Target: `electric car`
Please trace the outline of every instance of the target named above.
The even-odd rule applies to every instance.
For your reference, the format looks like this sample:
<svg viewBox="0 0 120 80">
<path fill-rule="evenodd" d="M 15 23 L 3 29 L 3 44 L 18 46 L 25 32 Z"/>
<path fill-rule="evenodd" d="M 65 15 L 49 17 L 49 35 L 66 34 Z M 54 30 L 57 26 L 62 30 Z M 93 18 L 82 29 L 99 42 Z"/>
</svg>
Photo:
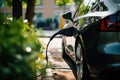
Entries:
<svg viewBox="0 0 120 80">
<path fill-rule="evenodd" d="M 63 57 L 64 59 L 69 57 L 74 63 L 75 69 L 75 74 L 76 80 L 120 80 L 120 0 L 102 0 L 94 6 L 90 12 L 84 15 L 76 17 L 77 18 L 72 18 L 72 14 L 71 12 L 65 13 L 62 17 L 67 20 L 70 20 L 70 22 L 65 24 L 64 29 L 65 29 L 65 33 L 70 34 L 69 36 L 65 34 L 63 35 L 62 36 L 62 45 Z M 85 20 L 84 24 L 81 26 L 80 27 L 78 23 L 80 19 L 82 19 L 83 17 Z M 71 30 L 71 32 L 68 32 L 71 27 L 74 27 L 75 29 L 76 30 Z M 70 33 L 75 33 L 77 34 L 72 34 Z"/>
</svg>

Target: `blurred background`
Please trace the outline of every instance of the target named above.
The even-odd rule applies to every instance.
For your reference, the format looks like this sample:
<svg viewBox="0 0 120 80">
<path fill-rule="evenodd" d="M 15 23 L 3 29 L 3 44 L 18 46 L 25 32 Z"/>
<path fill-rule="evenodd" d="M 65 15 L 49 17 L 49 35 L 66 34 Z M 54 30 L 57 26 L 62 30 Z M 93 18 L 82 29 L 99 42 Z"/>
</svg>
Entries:
<svg viewBox="0 0 120 80">
<path fill-rule="evenodd" d="M 76 10 L 76 8 L 80 5 L 78 4 L 83 4 L 82 6 L 81 6 L 84 11 L 81 14 L 85 13 L 85 7 L 87 7 L 89 3 L 89 6 L 91 2 L 96 1 L 94 0 L 48 0 L 50 1 L 46 0 L 30 0 L 32 1 L 28 0 L 0 0 L 0 13 L 2 13 L 10 18 L 14 17 L 15 15 L 22 16 L 22 17 L 24 20 L 28 20 L 29 23 L 34 25 L 35 28 L 41 28 L 46 30 L 59 29 L 59 24 L 61 15 L 65 12 L 66 12 L 70 11 L 74 13 Z M 14 9 L 14 7 L 17 8 L 19 9 Z M 14 3 L 11 2 L 13 1 Z M 84 1 L 84 4 L 83 3 Z M 16 5 L 17 4 L 19 5 Z"/>
<path fill-rule="evenodd" d="M 45 66 L 45 49 L 50 37 L 60 29 L 63 28 L 64 25 L 66 21 L 62 18 L 61 17 L 63 13 L 70 11 L 74 14 L 78 6 L 80 6 L 80 12 L 77 13 L 81 15 L 87 13 L 89 10 L 89 6 L 91 6 L 91 4 L 94 4 L 95 0 L 0 0 L 0 72 L 1 74 L 0 79 L 5 80 L 17 80 L 15 79 L 21 80 L 41 80 L 41 75 L 43 77 L 44 77 L 46 73 L 46 69 L 42 66 Z M 50 47 L 48 51 L 50 52 L 50 58 L 52 55 L 52 60 L 51 58 L 52 63 L 50 67 L 58 67 L 62 68 L 66 67 L 69 68 L 60 55 L 62 54 L 61 51 L 61 39 L 62 38 L 58 37 L 51 42 L 52 45 Z M 60 76 L 56 76 L 56 80 L 63 80 L 61 79 L 68 80 L 75 80 L 71 70 L 67 70 L 63 69 L 65 70 L 56 71 L 55 73 L 59 72 Z M 40 79 L 37 79 L 37 77 L 40 77 Z"/>
</svg>

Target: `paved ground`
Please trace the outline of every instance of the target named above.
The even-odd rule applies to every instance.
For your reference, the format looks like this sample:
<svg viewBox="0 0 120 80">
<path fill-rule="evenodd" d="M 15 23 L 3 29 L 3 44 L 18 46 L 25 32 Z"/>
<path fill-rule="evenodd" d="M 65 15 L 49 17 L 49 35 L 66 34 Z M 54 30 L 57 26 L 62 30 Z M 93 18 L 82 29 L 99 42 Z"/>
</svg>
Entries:
<svg viewBox="0 0 120 80">
<path fill-rule="evenodd" d="M 49 61 L 52 65 L 52 70 L 50 71 L 48 71 L 48 77 L 49 75 L 53 76 L 54 80 L 75 80 L 74 76 L 71 70 L 62 57 L 61 48 L 61 38 L 57 38 L 53 39 L 53 40 L 50 44 L 48 49 L 49 53 L 48 51 Z M 45 46 L 49 40 L 49 38 L 40 38 L 41 41 Z M 50 76 L 49 79 L 47 78 L 49 77 L 43 79 L 45 80 L 52 80 L 52 79 Z M 51 71 L 52 73 L 53 74 L 50 73 Z"/>
<path fill-rule="evenodd" d="M 59 29 L 53 30 L 42 30 L 38 29 L 37 31 L 37 35 L 41 37 L 47 37 L 47 38 L 52 36 L 52 35 L 58 31 L 59 31 Z M 61 36 L 59 35 L 55 36 L 57 37 Z"/>
<path fill-rule="evenodd" d="M 49 46 L 48 51 L 49 61 L 52 65 L 52 68 L 48 69 L 47 72 L 47 77 L 42 80 L 75 80 L 75 78 L 71 70 L 64 60 L 61 55 L 62 55 L 61 48 L 61 40 L 62 42 L 61 38 L 56 38 L 52 40 Z M 41 38 L 42 37 L 39 38 L 43 45 L 46 46 L 49 40 L 49 38 Z M 44 34 L 47 35 L 46 37 L 48 36 L 49 37 L 55 33 L 56 32 L 58 31 L 56 30 L 52 31 L 44 31 Z M 38 80 L 40 80 L 39 78 Z"/>
</svg>

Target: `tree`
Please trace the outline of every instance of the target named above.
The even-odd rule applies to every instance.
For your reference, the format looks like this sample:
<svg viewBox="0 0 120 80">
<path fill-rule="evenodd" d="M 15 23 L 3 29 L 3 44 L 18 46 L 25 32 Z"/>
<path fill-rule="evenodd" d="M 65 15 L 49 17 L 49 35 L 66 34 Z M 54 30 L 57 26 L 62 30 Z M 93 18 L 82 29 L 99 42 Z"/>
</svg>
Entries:
<svg viewBox="0 0 120 80">
<path fill-rule="evenodd" d="M 20 19 L 18 18 L 22 17 L 22 1 L 20 0 L 3 0 L 2 3 L 3 4 L 5 5 L 3 6 L 7 6 L 12 7 L 12 14 L 13 18 Z"/>
<path fill-rule="evenodd" d="M 20 19 L 18 18 L 22 17 L 22 1 L 20 0 L 12 0 L 12 8 L 13 6 L 12 10 L 13 14 L 12 12 L 13 15 L 13 18 Z"/>
<path fill-rule="evenodd" d="M 27 3 L 27 7 L 25 17 L 25 19 L 27 19 L 29 23 L 29 25 L 32 25 L 33 21 L 34 13 L 34 8 L 36 1 L 37 0 L 3 0 L 5 1 L 5 5 L 6 5 L 10 7 L 14 7 L 12 8 L 13 14 L 13 18 L 19 19 L 18 18 L 22 17 L 22 2 L 23 2 Z"/>
<path fill-rule="evenodd" d="M 66 5 L 68 5 L 72 3 L 74 1 L 72 0 L 55 0 L 57 5 L 61 6 L 65 9 L 63 10 L 66 10 Z"/>
<path fill-rule="evenodd" d="M 71 3 L 72 2 L 74 1 L 72 0 L 56 0 L 57 5 L 62 6 L 64 6 Z"/>
<path fill-rule="evenodd" d="M 33 23 L 34 11 L 35 4 L 36 0 L 27 0 L 27 6 L 25 19 L 27 19 L 29 23 L 29 25 L 30 27 Z"/>
<path fill-rule="evenodd" d="M 71 4 L 69 3 L 75 2 L 77 5 L 82 3 L 84 0 L 55 0 L 57 4 L 57 5 L 61 6 L 65 6 Z"/>
<path fill-rule="evenodd" d="M 74 1 L 77 5 L 82 4 L 82 2 L 85 0 L 74 0 Z"/>
</svg>

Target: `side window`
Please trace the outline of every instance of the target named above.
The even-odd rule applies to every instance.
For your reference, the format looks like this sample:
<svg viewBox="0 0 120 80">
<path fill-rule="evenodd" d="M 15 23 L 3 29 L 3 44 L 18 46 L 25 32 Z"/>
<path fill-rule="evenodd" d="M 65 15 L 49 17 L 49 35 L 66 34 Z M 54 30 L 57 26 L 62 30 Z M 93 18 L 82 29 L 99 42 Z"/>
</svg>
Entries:
<svg viewBox="0 0 120 80">
<path fill-rule="evenodd" d="M 102 1 L 99 6 L 99 11 L 108 11 L 108 9 Z"/>
<path fill-rule="evenodd" d="M 107 11 L 108 9 L 103 2 L 100 2 L 96 3 L 96 4 L 92 6 L 91 11 L 95 12 L 96 11 Z"/>
</svg>

